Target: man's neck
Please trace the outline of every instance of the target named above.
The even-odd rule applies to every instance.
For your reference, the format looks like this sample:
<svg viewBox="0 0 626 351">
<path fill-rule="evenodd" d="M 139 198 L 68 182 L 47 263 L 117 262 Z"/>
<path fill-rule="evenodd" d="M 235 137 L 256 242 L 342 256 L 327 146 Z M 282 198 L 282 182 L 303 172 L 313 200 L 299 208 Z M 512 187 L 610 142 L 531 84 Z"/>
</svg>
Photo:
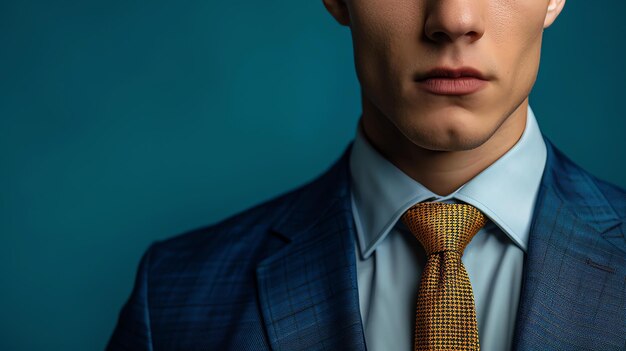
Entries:
<svg viewBox="0 0 626 351">
<path fill-rule="evenodd" d="M 435 151 L 423 148 L 415 144 L 405 137 L 386 117 L 374 116 L 375 112 L 364 108 L 360 122 L 365 136 L 373 147 L 387 159 L 406 174 L 436 194 L 443 196 L 450 194 L 488 167 L 515 145 L 523 133 L 526 123 L 528 99 L 526 99 L 500 126 L 488 140 L 474 149 L 459 151 Z"/>
</svg>

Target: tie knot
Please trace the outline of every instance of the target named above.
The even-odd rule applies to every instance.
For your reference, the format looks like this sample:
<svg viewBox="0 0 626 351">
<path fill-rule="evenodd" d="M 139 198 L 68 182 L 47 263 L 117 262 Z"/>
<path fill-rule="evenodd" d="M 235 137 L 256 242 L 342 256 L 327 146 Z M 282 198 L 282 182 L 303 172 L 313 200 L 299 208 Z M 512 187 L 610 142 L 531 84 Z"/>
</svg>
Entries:
<svg viewBox="0 0 626 351">
<path fill-rule="evenodd" d="M 439 202 L 426 202 L 416 204 L 407 210 L 403 215 L 401 219 L 413 234 L 420 242 L 426 251 L 427 255 L 439 252 L 452 250 L 462 254 L 465 248 L 474 236 L 486 223 L 486 219 L 482 213 L 476 208 L 467 204 L 451 204 Z"/>
</svg>

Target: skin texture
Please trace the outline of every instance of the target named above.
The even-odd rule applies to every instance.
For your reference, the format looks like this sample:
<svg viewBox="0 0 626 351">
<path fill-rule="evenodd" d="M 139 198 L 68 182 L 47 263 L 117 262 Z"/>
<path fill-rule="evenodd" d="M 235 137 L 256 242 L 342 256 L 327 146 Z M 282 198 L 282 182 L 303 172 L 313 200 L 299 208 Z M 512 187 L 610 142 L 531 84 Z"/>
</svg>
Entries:
<svg viewBox="0 0 626 351">
<path fill-rule="evenodd" d="M 543 31 L 553 23 L 563 8 L 565 0 L 323 0 L 325 6 L 338 23 L 350 28 L 353 42 L 355 65 L 361 89 L 363 111 L 360 122 L 369 141 L 379 152 L 405 173 L 439 195 L 447 195 L 471 179 L 498 159 L 518 141 L 525 127 L 529 94 L 538 74 Z M 441 66 L 451 68 L 472 67 L 480 71 L 489 81 L 485 88 L 473 94 L 458 96 L 437 95 L 424 90 L 416 81 L 415 77 Z"/>
</svg>

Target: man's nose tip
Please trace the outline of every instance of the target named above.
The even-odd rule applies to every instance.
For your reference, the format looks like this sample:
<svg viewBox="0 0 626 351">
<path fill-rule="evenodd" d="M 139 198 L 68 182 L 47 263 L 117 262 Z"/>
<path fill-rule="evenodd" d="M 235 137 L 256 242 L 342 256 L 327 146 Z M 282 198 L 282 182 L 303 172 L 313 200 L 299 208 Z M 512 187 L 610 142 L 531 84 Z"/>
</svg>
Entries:
<svg viewBox="0 0 626 351">
<path fill-rule="evenodd" d="M 463 0 L 441 0 L 427 13 L 426 18 L 424 31 L 427 38 L 432 41 L 437 43 L 446 42 L 454 42 L 460 40 L 465 40 L 473 42 L 481 38 L 484 34 L 485 28 L 480 8 L 474 3 Z"/>
<path fill-rule="evenodd" d="M 431 41 L 439 43 L 448 42 L 453 42 L 457 41 L 462 38 L 467 38 L 469 42 L 474 42 L 482 37 L 482 32 L 471 31 L 453 31 L 440 30 L 436 31 L 427 32 L 427 36 Z"/>
</svg>

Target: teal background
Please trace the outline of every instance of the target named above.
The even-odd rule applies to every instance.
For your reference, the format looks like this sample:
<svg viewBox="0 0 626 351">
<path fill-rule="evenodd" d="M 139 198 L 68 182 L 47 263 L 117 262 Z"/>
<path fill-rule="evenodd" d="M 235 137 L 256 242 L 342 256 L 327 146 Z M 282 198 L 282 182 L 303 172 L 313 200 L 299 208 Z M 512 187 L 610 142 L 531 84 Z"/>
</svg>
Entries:
<svg viewBox="0 0 626 351">
<path fill-rule="evenodd" d="M 118 312 L 129 294 L 139 258 L 150 242 L 214 222 L 314 178 L 336 159 L 353 137 L 360 108 L 349 31 L 333 22 L 320 1 L 34 1 L 0 1 L 0 312 L 0 350 L 102 350 L 115 324 Z M 626 72 L 623 65 L 626 3 L 615 1 L 569 1 L 557 23 L 546 32 L 541 70 L 531 102 L 543 131 L 574 160 L 598 176 L 626 188 L 626 119 L 622 110 Z"/>
</svg>

